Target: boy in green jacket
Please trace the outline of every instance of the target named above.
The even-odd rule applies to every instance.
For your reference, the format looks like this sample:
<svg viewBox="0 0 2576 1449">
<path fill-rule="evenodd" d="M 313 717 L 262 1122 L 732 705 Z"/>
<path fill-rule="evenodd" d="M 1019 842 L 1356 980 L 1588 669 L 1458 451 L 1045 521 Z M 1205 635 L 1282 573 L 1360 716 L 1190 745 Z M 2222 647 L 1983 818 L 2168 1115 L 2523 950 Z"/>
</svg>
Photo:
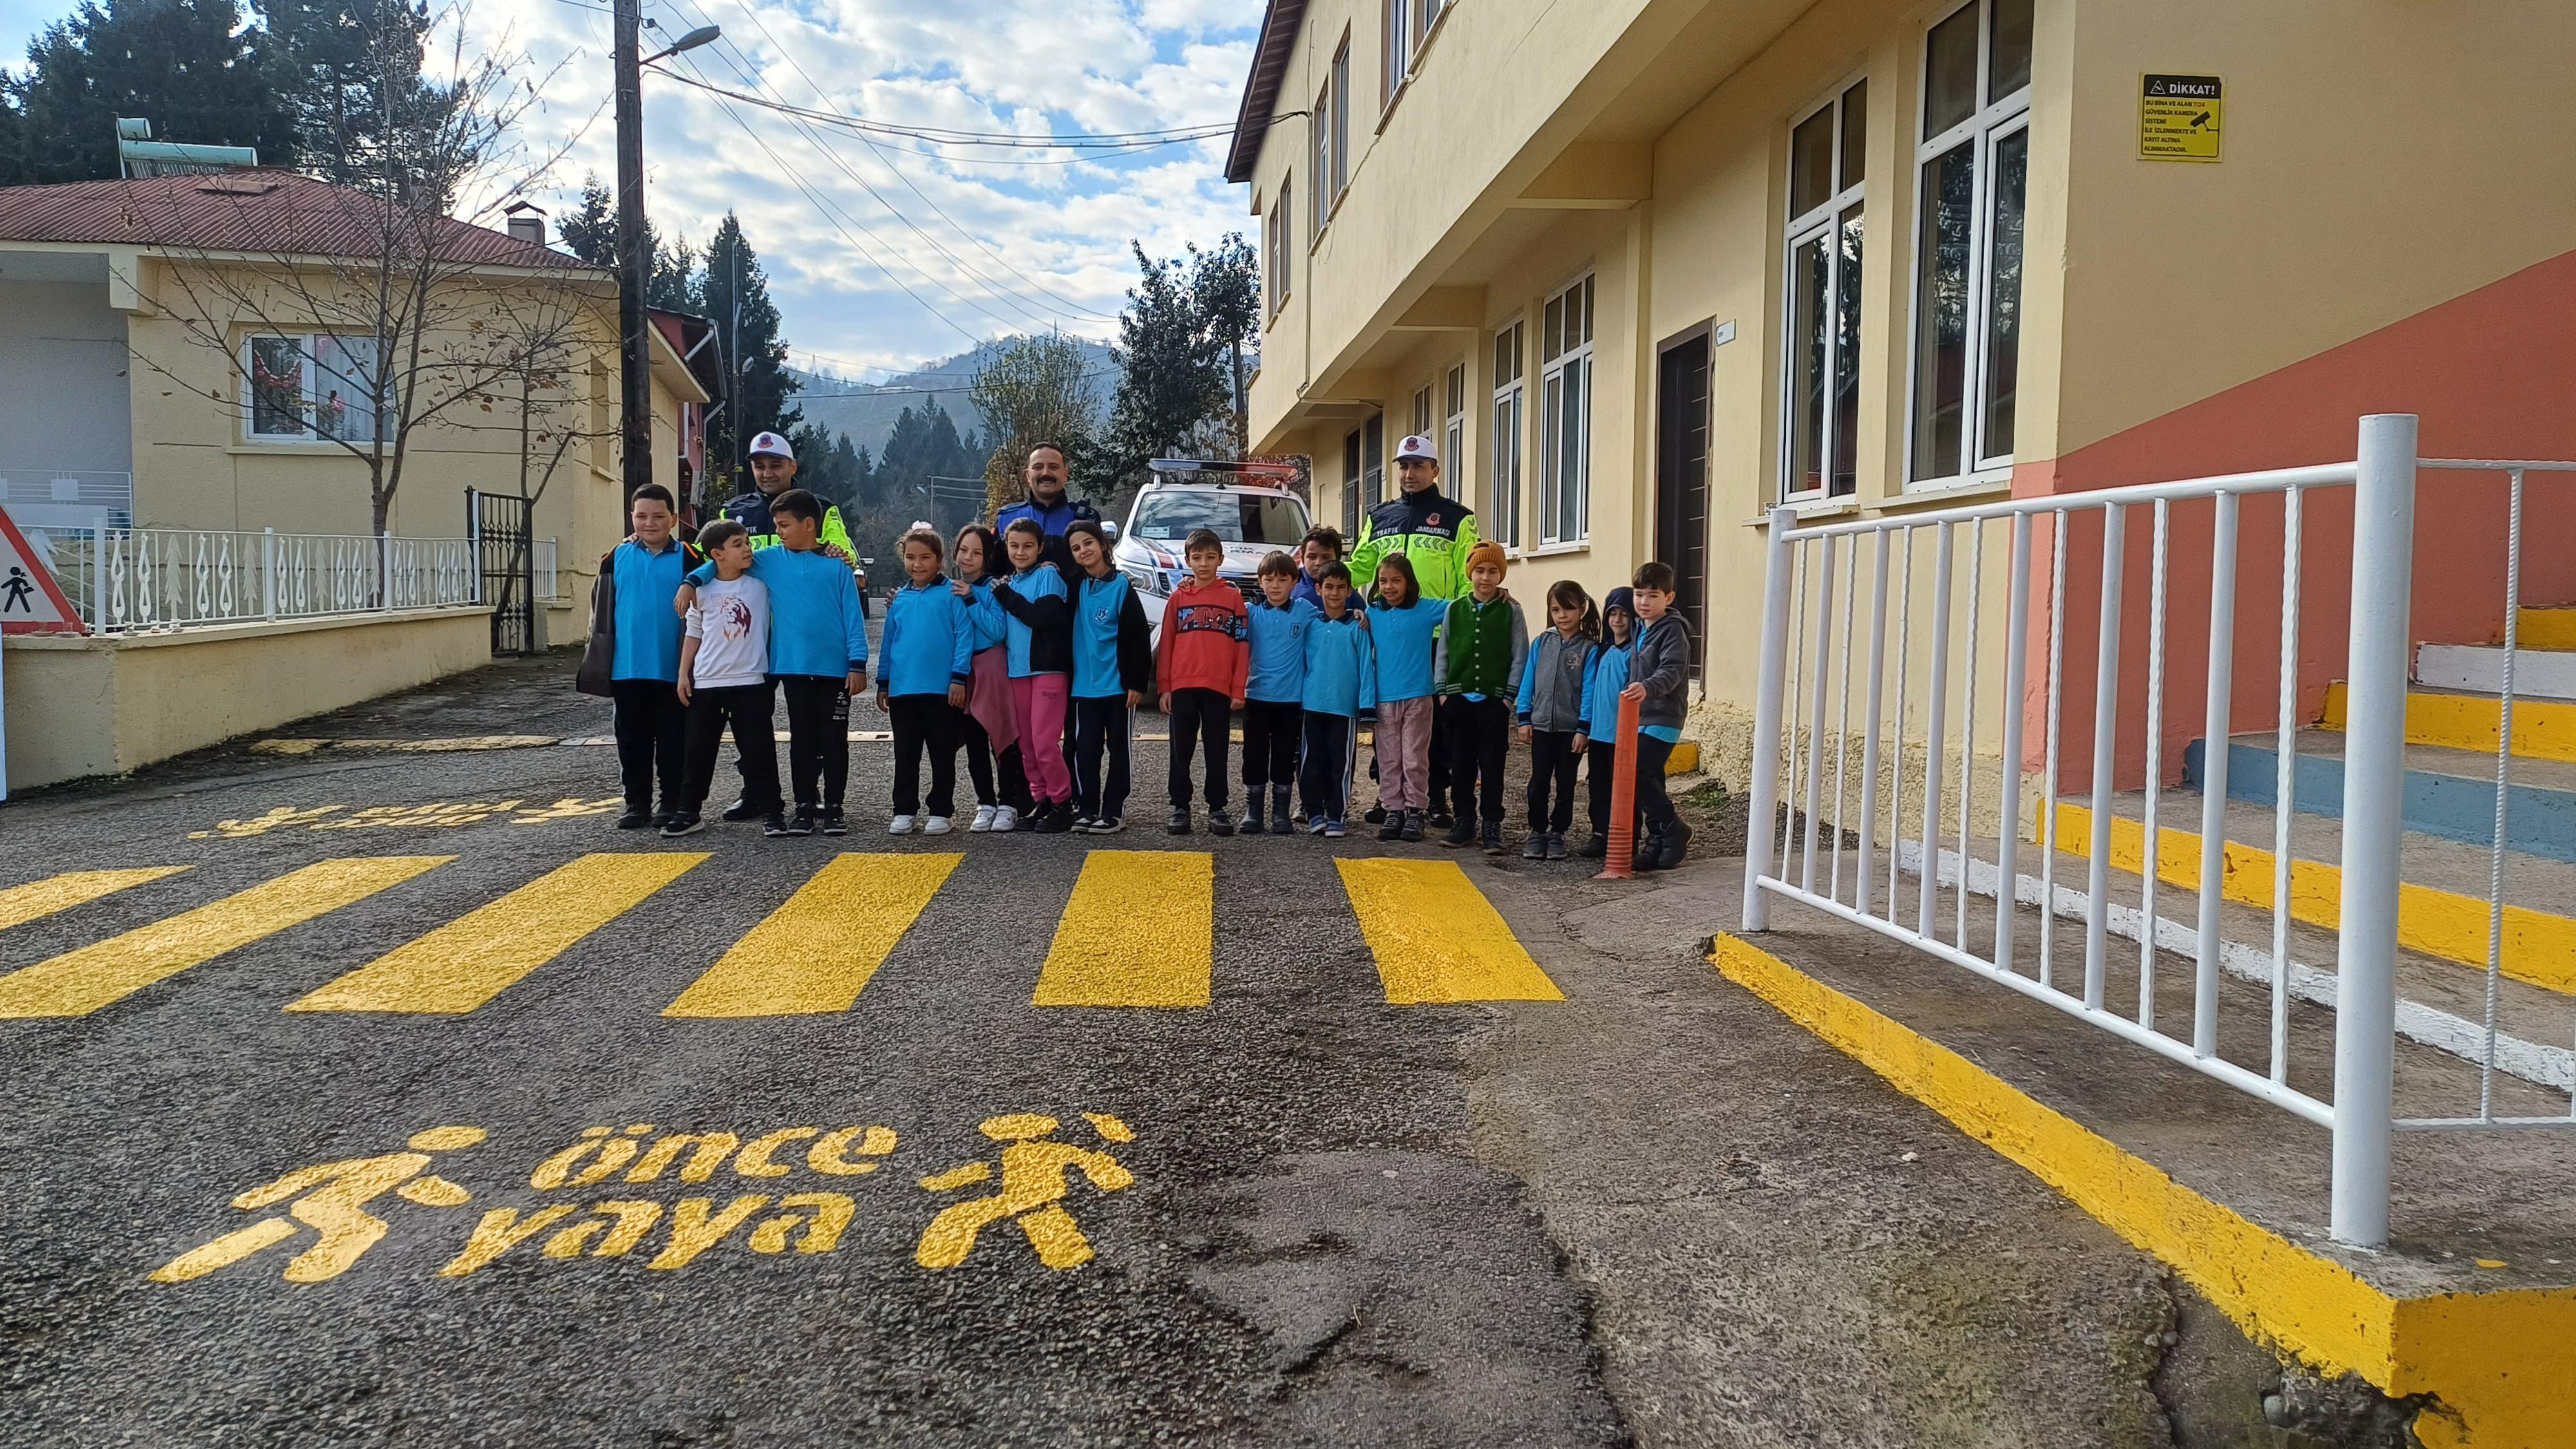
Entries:
<svg viewBox="0 0 2576 1449">
<path fill-rule="evenodd" d="M 1451 847 L 1464 847 L 1479 838 L 1487 854 L 1503 853 L 1504 773 L 1513 719 L 1513 702 L 1529 644 L 1526 624 L 1518 604 L 1501 592 L 1507 561 L 1502 545 L 1484 540 L 1469 552 L 1467 572 L 1471 590 L 1451 602 L 1440 636 L 1435 667 L 1450 754 L 1451 779 L 1459 811 L 1455 825 L 1442 840 Z"/>
</svg>

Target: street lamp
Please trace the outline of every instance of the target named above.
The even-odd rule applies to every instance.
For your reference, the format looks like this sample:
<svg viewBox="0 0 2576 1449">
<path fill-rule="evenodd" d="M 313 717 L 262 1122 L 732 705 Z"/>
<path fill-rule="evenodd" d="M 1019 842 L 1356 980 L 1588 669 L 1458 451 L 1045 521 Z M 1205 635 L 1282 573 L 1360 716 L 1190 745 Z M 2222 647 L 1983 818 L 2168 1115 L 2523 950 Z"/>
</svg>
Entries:
<svg viewBox="0 0 2576 1449">
<path fill-rule="evenodd" d="M 650 65 L 677 54 L 701 47 L 719 38 L 722 34 L 720 26 L 705 24 L 684 34 L 675 42 L 661 51 L 642 59 L 641 64 Z"/>
<path fill-rule="evenodd" d="M 652 481 L 652 426 L 650 406 L 650 353 L 646 303 L 650 262 L 646 233 L 643 182 L 640 85 L 640 0 L 614 0 L 614 89 L 618 184 L 617 268 L 620 296 L 621 392 L 624 492 L 629 501 L 637 490 Z M 655 56 L 656 60 L 709 43 L 720 35 L 720 28 L 709 25 L 693 30 Z"/>
</svg>

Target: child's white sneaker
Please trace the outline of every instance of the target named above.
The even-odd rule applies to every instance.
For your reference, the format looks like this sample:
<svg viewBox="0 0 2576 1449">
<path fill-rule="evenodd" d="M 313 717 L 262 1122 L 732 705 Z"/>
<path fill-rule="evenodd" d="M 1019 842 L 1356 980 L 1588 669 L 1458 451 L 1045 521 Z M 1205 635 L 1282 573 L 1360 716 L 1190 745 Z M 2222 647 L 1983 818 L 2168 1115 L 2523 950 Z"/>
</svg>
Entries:
<svg viewBox="0 0 2576 1449">
<path fill-rule="evenodd" d="M 994 807 L 990 829 L 992 833 L 1007 833 L 1017 830 L 1019 816 L 1014 807 L 1004 805 Z"/>
<path fill-rule="evenodd" d="M 936 836 L 951 833 L 952 823 L 949 817 L 932 815 L 926 818 L 920 832 L 925 835 Z"/>
<path fill-rule="evenodd" d="M 913 832 L 915 825 L 915 816 L 908 814 L 897 814 L 890 819 L 887 829 L 888 835 L 905 835 Z"/>
<path fill-rule="evenodd" d="M 978 805 L 969 827 L 970 833 L 986 833 L 994 830 L 997 811 L 997 807 L 986 805 Z"/>
</svg>

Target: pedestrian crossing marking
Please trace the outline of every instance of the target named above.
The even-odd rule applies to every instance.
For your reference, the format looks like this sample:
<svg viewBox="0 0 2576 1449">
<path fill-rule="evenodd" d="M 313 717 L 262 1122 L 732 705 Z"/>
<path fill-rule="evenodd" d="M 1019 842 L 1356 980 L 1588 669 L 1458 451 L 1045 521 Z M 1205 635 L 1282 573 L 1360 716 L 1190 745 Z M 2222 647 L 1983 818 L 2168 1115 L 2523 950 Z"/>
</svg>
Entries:
<svg viewBox="0 0 2576 1449">
<path fill-rule="evenodd" d="M 0 891 L 0 929 L 10 928 L 126 889 L 186 871 L 190 866 L 166 866 L 134 869 L 70 872 Z"/>
<path fill-rule="evenodd" d="M 1036 1006 L 1205 1007 L 1211 999 L 1214 925 L 1213 855 L 1203 852 L 1089 851 L 1031 998 Z"/>
<path fill-rule="evenodd" d="M 84 1016 L 154 983 L 277 932 L 352 903 L 451 860 L 451 856 L 338 858 L 308 865 L 250 889 L 0 977 L 0 1019 Z"/>
<path fill-rule="evenodd" d="M 388 953 L 288 1005 L 290 1012 L 372 1012 L 455 1015 L 469 1013 L 709 857 L 704 853 L 600 854 L 579 858 Z"/>
<path fill-rule="evenodd" d="M 839 1013 L 850 1010 L 871 978 L 965 856 L 961 854 L 844 853 L 829 862 L 663 1010 L 668 1018 L 730 1018 Z"/>
<path fill-rule="evenodd" d="M 1528 953 L 1495 909 L 1453 861 L 1342 857 L 1335 861 L 1364 936 L 1376 960 L 1389 1004 L 1412 1004 L 1515 1000 L 1563 1001 L 1563 994 Z"/>
</svg>

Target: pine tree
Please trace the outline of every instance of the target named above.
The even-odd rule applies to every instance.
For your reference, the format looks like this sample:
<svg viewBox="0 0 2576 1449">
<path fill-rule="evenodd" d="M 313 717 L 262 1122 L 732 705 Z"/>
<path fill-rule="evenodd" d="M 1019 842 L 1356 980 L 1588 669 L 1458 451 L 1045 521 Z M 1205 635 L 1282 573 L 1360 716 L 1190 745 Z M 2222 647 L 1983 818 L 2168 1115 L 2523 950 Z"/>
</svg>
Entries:
<svg viewBox="0 0 2576 1449">
<path fill-rule="evenodd" d="M 616 204 L 613 192 L 595 175 L 586 178 L 576 211 L 563 218 L 557 229 L 565 248 L 588 263 L 612 269 L 617 265 Z M 698 313 L 703 305 L 695 255 L 684 237 L 667 245 L 648 217 L 646 231 L 649 260 L 648 305 L 667 310 Z"/>
<path fill-rule="evenodd" d="M 289 108 L 270 87 L 262 31 L 245 29 L 235 0 L 91 0 L 29 44 L 27 72 L 17 80 L 17 179 L 39 183 L 111 179 L 119 174 L 115 120 L 137 116 L 152 122 L 156 139 L 257 147 L 264 162 L 290 161 L 294 134 Z"/>
<path fill-rule="evenodd" d="M 1138 475 L 1153 457 L 1188 454 L 1203 424 L 1217 414 L 1232 415 L 1231 391 L 1220 351 L 1212 341 L 1192 290 L 1190 269 L 1179 259 L 1156 261 L 1131 242 L 1141 277 L 1120 317 L 1120 344 L 1113 352 L 1121 371 L 1106 440 L 1108 470 L 1114 480 Z"/>
<path fill-rule="evenodd" d="M 733 370 L 735 393 L 709 429 L 708 444 L 712 470 L 731 470 L 737 436 L 745 445 L 759 431 L 791 432 L 803 416 L 788 400 L 799 384 L 786 370 L 788 349 L 781 335 L 781 316 L 768 295 L 766 277 L 736 215 L 729 210 L 704 254 L 700 293 L 704 313 L 713 319 Z"/>
<path fill-rule="evenodd" d="M 455 98 L 423 78 L 423 53 L 431 18 L 425 2 L 416 6 L 401 0 L 260 0 L 270 44 L 270 67 L 274 86 L 291 107 L 300 168 L 336 184 L 371 187 L 386 184 L 388 152 L 402 133 L 430 124 Z"/>
<path fill-rule="evenodd" d="M 1206 341 L 1225 360 L 1228 376 L 1227 398 L 1232 452 L 1239 457 L 1248 449 L 1247 346 L 1257 347 L 1259 312 L 1258 263 L 1252 247 L 1240 233 L 1230 233 L 1209 252 L 1192 251 L 1190 279 L 1191 300 Z"/>
</svg>

